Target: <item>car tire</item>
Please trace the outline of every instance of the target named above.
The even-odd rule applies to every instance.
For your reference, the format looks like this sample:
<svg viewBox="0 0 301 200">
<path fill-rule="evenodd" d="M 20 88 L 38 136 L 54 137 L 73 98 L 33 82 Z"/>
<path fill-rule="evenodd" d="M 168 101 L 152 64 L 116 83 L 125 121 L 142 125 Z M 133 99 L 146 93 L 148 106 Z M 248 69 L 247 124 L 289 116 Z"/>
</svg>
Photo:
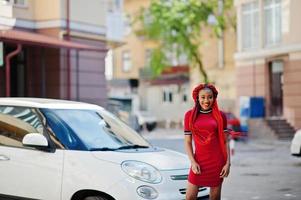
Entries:
<svg viewBox="0 0 301 200">
<path fill-rule="evenodd" d="M 90 197 L 86 197 L 82 200 L 109 200 L 107 198 L 99 196 L 88 196 Z"/>
<path fill-rule="evenodd" d="M 155 129 L 157 124 L 158 123 L 155 122 L 151 123 L 146 123 L 146 129 L 149 131 L 151 131 Z"/>
</svg>

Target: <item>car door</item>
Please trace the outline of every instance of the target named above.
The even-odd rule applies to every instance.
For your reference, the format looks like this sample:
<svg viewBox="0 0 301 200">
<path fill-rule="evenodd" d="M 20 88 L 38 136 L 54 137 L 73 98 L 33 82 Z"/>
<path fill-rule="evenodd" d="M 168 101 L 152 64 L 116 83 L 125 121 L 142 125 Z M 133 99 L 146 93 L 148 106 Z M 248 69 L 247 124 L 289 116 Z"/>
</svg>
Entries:
<svg viewBox="0 0 301 200">
<path fill-rule="evenodd" d="M 63 160 L 63 151 L 59 150 L 53 151 L 52 152 L 25 146 L 22 144 L 22 140 L 25 135 L 29 133 L 36 133 L 43 134 L 44 129 L 39 116 L 34 109 L 22 107 L 4 106 L 0 106 L 0 187 L 0 198 L 9 199 L 16 199 L 21 198 L 50 200 L 59 199 L 61 198 L 61 184 Z"/>
</svg>

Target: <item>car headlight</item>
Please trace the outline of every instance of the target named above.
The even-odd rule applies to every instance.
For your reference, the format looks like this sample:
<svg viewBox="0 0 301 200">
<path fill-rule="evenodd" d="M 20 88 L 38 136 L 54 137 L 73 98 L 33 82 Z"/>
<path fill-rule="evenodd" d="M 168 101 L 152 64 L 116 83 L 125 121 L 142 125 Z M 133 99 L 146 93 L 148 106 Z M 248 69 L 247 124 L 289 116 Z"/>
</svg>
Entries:
<svg viewBox="0 0 301 200">
<path fill-rule="evenodd" d="M 154 188 L 149 186 L 144 185 L 137 188 L 137 194 L 145 199 L 156 199 L 158 197 L 158 193 Z"/>
<path fill-rule="evenodd" d="M 160 183 L 162 179 L 162 177 L 158 169 L 157 169 L 151 165 L 148 164 L 143 162 L 137 161 L 124 161 L 121 165 L 122 170 L 127 174 L 132 177 L 139 180 L 150 183 Z"/>
</svg>

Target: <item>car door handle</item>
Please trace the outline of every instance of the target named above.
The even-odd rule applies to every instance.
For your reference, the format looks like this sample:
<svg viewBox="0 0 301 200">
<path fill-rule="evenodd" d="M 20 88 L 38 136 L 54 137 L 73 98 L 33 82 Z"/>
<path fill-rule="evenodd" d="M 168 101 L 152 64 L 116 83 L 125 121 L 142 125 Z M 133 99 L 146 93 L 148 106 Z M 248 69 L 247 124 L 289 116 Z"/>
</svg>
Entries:
<svg viewBox="0 0 301 200">
<path fill-rule="evenodd" d="M 6 161 L 10 160 L 10 158 L 4 155 L 0 155 L 0 161 Z"/>
</svg>

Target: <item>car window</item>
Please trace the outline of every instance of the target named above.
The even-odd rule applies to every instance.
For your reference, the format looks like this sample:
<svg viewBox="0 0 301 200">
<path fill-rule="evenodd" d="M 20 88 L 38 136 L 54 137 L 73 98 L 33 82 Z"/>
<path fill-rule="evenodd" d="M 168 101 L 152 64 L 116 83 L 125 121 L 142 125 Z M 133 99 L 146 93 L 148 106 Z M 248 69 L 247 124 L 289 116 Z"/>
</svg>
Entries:
<svg viewBox="0 0 301 200">
<path fill-rule="evenodd" d="M 29 133 L 38 133 L 43 134 L 43 126 L 39 118 L 34 109 L 30 108 L 20 107 L 4 106 L 0 106 L 0 145 L 3 145 L 17 147 L 26 147 L 22 145 L 22 140 L 25 135 Z M 25 148 L 31 148 L 30 146 Z"/>
<path fill-rule="evenodd" d="M 150 146 L 142 137 L 120 120 L 108 112 L 104 112 L 100 113 L 96 111 L 92 110 L 63 109 L 41 109 L 41 111 L 44 115 L 48 124 L 55 133 L 57 138 L 69 149 L 76 150 L 88 150 L 105 148 L 114 149 L 128 145 L 133 145 Z"/>
<path fill-rule="evenodd" d="M 59 118 L 56 114 L 48 111 L 47 113 L 47 110 L 44 114 L 46 115 L 47 125 L 51 131 L 50 130 L 50 135 L 54 137 L 55 137 L 56 141 L 57 139 L 60 145 L 61 144 L 68 149 L 73 149 L 75 150 L 82 149 L 81 145 L 75 137 L 71 130 L 66 123 Z"/>
</svg>

